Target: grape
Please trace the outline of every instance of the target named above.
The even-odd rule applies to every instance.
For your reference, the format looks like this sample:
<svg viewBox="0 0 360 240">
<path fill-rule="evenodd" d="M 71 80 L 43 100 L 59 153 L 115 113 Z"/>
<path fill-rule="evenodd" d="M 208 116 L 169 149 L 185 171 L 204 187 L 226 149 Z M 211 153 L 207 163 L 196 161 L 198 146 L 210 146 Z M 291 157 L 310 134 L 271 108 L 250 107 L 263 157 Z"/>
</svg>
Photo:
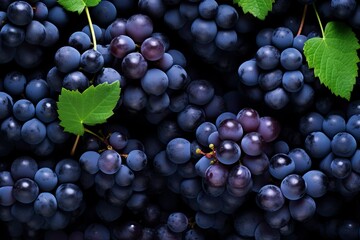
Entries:
<svg viewBox="0 0 360 240">
<path fill-rule="evenodd" d="M 141 14 L 135 14 L 130 17 L 127 21 L 125 26 L 127 35 L 130 37 L 136 42 L 142 42 L 153 33 L 153 25 L 152 21 L 147 15 Z"/>
<path fill-rule="evenodd" d="M 264 153 L 260 154 L 262 155 L 255 156 L 251 156 L 245 155 L 242 160 L 243 165 L 247 167 L 253 175 L 260 175 L 264 173 L 268 170 L 270 162 L 268 156 Z"/>
<path fill-rule="evenodd" d="M 207 20 L 199 18 L 196 18 L 193 22 L 191 26 L 191 32 L 193 37 L 196 42 L 204 44 L 212 42 L 215 38 L 218 30 L 217 28 L 217 24 L 212 20 Z"/>
<path fill-rule="evenodd" d="M 187 198 L 191 199 L 195 199 L 198 195 L 202 188 L 200 181 L 197 180 L 199 179 L 194 178 L 190 178 L 188 179 L 184 179 L 180 184 L 180 191 L 181 195 Z"/>
<path fill-rule="evenodd" d="M 222 163 L 226 165 L 230 165 L 236 162 L 240 159 L 241 154 L 241 150 L 238 144 L 235 142 L 231 140 L 223 140 L 216 148 L 216 156 L 218 160 Z"/>
<path fill-rule="evenodd" d="M 215 17 L 218 9 L 218 5 L 217 1 L 213 0 L 204 0 L 206 1 L 202 1 L 198 6 L 198 13 L 202 18 L 207 19 L 211 19 Z M 181 11 L 181 8 L 180 9 Z"/>
<path fill-rule="evenodd" d="M 14 182 L 10 172 L 8 171 L 1 171 L 0 174 L 0 187 L 5 186 L 13 186 Z"/>
<path fill-rule="evenodd" d="M 35 159 L 29 156 L 21 156 L 14 159 L 11 165 L 11 175 L 14 180 L 17 180 L 21 178 L 27 178 L 34 179 L 35 174 L 38 170 L 38 164 Z"/>
<path fill-rule="evenodd" d="M 161 59 L 165 52 L 165 47 L 163 43 L 159 38 L 153 37 L 149 37 L 142 42 L 140 49 L 141 53 L 147 61 L 156 61 Z"/>
<path fill-rule="evenodd" d="M 42 167 L 37 170 L 34 177 L 34 181 L 36 182 L 38 186 L 41 191 L 50 191 L 54 189 L 57 185 L 58 181 L 58 178 L 55 172 L 51 169 L 47 167 Z"/>
<path fill-rule="evenodd" d="M 99 4 L 92 8 L 90 12 L 93 17 L 94 15 L 94 21 L 95 21 L 102 25 L 106 25 L 105 26 L 113 22 L 116 18 L 117 14 L 117 10 L 114 4 L 110 1 L 101 1 Z"/>
<path fill-rule="evenodd" d="M 331 150 L 331 142 L 329 138 L 322 132 L 318 131 L 316 131 L 307 135 L 306 139 L 305 140 L 305 149 L 310 156 L 310 157 L 321 158 L 326 156 Z"/>
<path fill-rule="evenodd" d="M 41 142 L 45 139 L 46 135 L 46 129 L 45 125 L 36 118 L 32 118 L 24 123 L 21 128 L 21 136 L 24 141 L 30 144 L 37 144 Z"/>
<path fill-rule="evenodd" d="M 180 212 L 174 212 L 176 213 L 171 213 L 168 217 L 167 221 L 167 225 L 171 231 L 178 233 L 183 232 L 187 229 L 188 225 L 188 219 L 184 213 Z"/>
<path fill-rule="evenodd" d="M 271 227 L 265 222 L 260 222 L 262 223 L 259 223 L 255 230 L 255 239 L 271 238 L 272 239 L 280 239 L 280 233 L 278 230 Z"/>
<path fill-rule="evenodd" d="M 200 124 L 196 130 L 196 138 L 199 143 L 204 146 L 206 146 L 209 144 L 208 139 L 210 135 L 211 134 L 217 130 L 216 126 L 213 123 L 209 122 L 202 122 L 204 123 Z"/>
<path fill-rule="evenodd" d="M 332 138 L 331 143 L 331 149 L 334 154 L 340 157 L 350 157 L 355 153 L 357 146 L 357 144 L 355 138 L 350 134 L 346 132 L 339 132 Z"/>
<path fill-rule="evenodd" d="M 39 187 L 32 179 L 24 177 L 26 178 L 21 178 L 17 180 L 14 184 L 13 189 L 13 196 L 18 202 L 25 203 L 25 204 L 33 202 L 38 197 L 39 191 Z"/>
<path fill-rule="evenodd" d="M 36 117 L 41 121 L 44 123 L 48 123 L 52 122 L 57 119 L 57 115 L 56 102 L 54 99 L 50 98 L 43 98 L 37 103 L 35 109 Z"/>
<path fill-rule="evenodd" d="M 318 170 L 310 170 L 303 175 L 303 178 L 307 184 L 307 186 L 306 193 L 310 196 L 316 198 L 323 196 L 327 191 L 328 185 L 329 184 L 328 177 L 322 172 Z"/>
<path fill-rule="evenodd" d="M 41 216 L 45 217 L 49 217 L 53 216 L 56 212 L 57 208 L 57 201 L 54 195 L 48 192 L 44 192 L 40 193 L 34 203 L 34 209 L 35 213 Z"/>
<path fill-rule="evenodd" d="M 259 49 L 256 54 L 255 59 L 256 57 L 256 63 L 261 69 L 266 70 L 271 70 L 275 68 L 279 64 L 280 60 L 280 54 L 279 50 L 275 47 L 271 45 L 266 45 L 264 46 L 259 48 Z"/>
<path fill-rule="evenodd" d="M 17 200 L 15 196 L 14 195 L 13 190 L 13 186 L 3 186 L 1 187 L 0 188 L 0 205 L 3 206 L 7 207 L 8 206 L 12 206 L 16 201 Z"/>
<path fill-rule="evenodd" d="M 251 176 L 252 176 L 250 171 L 246 166 L 242 165 L 235 165 L 230 171 L 228 177 L 228 184 L 233 187 L 238 188 L 243 188 L 247 186 L 251 181 Z"/>
<path fill-rule="evenodd" d="M 293 92 L 298 92 L 303 86 L 304 82 L 304 78 L 302 73 L 301 72 L 301 71 L 296 70 L 294 71 L 288 71 L 284 72 L 282 80 L 282 85 L 285 90 L 292 93 Z"/>
<path fill-rule="evenodd" d="M 316 203 L 313 198 L 307 195 L 305 195 L 305 196 L 297 200 L 291 201 L 289 203 L 289 208 L 292 218 L 298 221 L 305 221 L 310 218 L 315 214 L 316 208 Z"/>
<path fill-rule="evenodd" d="M 285 201 L 285 199 L 281 192 L 280 188 L 275 185 L 269 184 L 267 184 L 262 187 L 259 191 L 256 196 L 256 202 L 259 207 L 264 210 L 267 211 L 273 212 L 278 210 L 284 205 Z"/>
<path fill-rule="evenodd" d="M 75 182 L 80 178 L 81 172 L 80 164 L 76 161 L 74 159 L 66 158 L 64 159 L 63 159 L 58 162 L 57 163 L 55 167 L 55 172 L 58 178 L 59 183 Z"/>
<path fill-rule="evenodd" d="M 311 112 L 307 114 L 306 114 L 300 119 L 299 128 L 300 132 L 305 136 L 313 132 L 320 131 L 322 130 L 322 126 L 324 119 L 324 117 L 320 114 L 316 112 Z"/>
<path fill-rule="evenodd" d="M 19 141 L 21 138 L 21 125 L 17 120 L 12 117 L 9 117 L 3 121 L 0 127 L 0 131 L 3 135 L 5 137 L 10 141 Z"/>
<path fill-rule="evenodd" d="M 121 165 L 122 162 L 121 157 L 116 151 L 112 150 L 106 150 L 100 154 L 98 161 L 98 166 L 100 170 L 101 171 L 106 174 L 113 174 L 117 172 L 120 169 Z"/>
<path fill-rule="evenodd" d="M 187 162 L 189 161 L 191 157 L 190 146 L 190 142 L 187 140 L 183 138 L 174 138 L 168 143 L 166 148 L 166 152 L 168 159 L 174 163 L 178 164 L 182 164 Z"/>
<path fill-rule="evenodd" d="M 331 4 L 330 6 L 331 10 L 335 16 L 341 19 L 347 18 L 347 17 L 353 13 L 357 5 L 355 0 L 331 0 Z"/>
<path fill-rule="evenodd" d="M 77 209 L 80 205 L 83 199 L 83 194 L 79 187 L 76 185 L 72 183 L 63 183 L 58 186 L 56 190 L 55 195 L 57 202 L 58 206 L 61 210 L 68 211 L 73 211 Z"/>
<path fill-rule="evenodd" d="M 15 1 L 8 6 L 7 11 L 7 16 L 9 20 L 13 23 L 17 25 L 22 26 L 26 25 L 30 23 L 33 17 L 33 10 L 30 4 L 24 1 Z"/>
<path fill-rule="evenodd" d="M 3 44 L 8 47 L 17 47 L 21 45 L 24 42 L 25 38 L 25 31 L 21 28 L 17 26 L 10 23 L 8 23 L 4 25 L 0 31 L 0 34 Z"/>
<path fill-rule="evenodd" d="M 63 130 L 65 129 L 61 126 L 59 121 L 56 120 L 46 125 L 47 136 L 51 142 L 58 144 L 61 144 L 68 140 L 70 136 L 71 135 Z"/>
<path fill-rule="evenodd" d="M 211 100 L 214 96 L 214 89 L 210 82 L 209 81 L 201 80 L 192 80 L 188 85 L 186 91 L 188 94 L 189 99 L 189 103 L 197 105 L 204 105 L 210 102 Z"/>
<path fill-rule="evenodd" d="M 73 32 L 69 37 L 68 42 L 69 46 L 73 47 L 79 51 L 84 51 L 90 48 L 91 44 L 91 40 L 89 36 L 85 33 L 82 31 L 75 31 L 77 32 Z"/>
<path fill-rule="evenodd" d="M 40 100 L 48 97 L 49 95 L 49 86 L 47 82 L 45 80 L 41 79 L 32 79 L 34 80 L 30 80 L 26 85 L 25 90 L 25 94 L 27 98 L 28 99 L 33 103 L 36 105 Z"/>
<path fill-rule="evenodd" d="M 75 70 L 79 67 L 80 63 L 80 54 L 78 50 L 70 46 L 65 46 L 58 49 L 54 57 L 55 65 L 60 72 L 67 73 L 71 72 Z"/>
<path fill-rule="evenodd" d="M 287 70 L 293 71 L 294 70 L 299 69 L 302 64 L 302 55 L 300 51 L 295 48 L 287 48 L 281 52 L 280 57 L 280 62 L 283 67 Z"/>
<path fill-rule="evenodd" d="M 126 159 L 127 166 L 132 170 L 135 171 L 140 171 L 144 169 L 146 167 L 147 163 L 147 157 L 145 153 L 143 151 L 139 150 L 134 150 L 130 151 Z"/>
<path fill-rule="evenodd" d="M 199 125 L 205 121 L 204 110 L 194 105 L 187 105 L 184 110 L 179 113 L 177 117 L 177 122 L 179 126 L 183 131 L 190 132 L 196 129 Z"/>
<path fill-rule="evenodd" d="M 295 172 L 298 173 L 303 173 L 310 169 L 312 165 L 312 161 L 311 159 L 304 149 L 300 148 L 293 148 L 295 149 L 291 149 L 288 153 L 288 157 L 289 156 L 295 164 Z"/>
<path fill-rule="evenodd" d="M 73 71 L 75 72 L 71 72 L 65 75 L 62 85 L 65 88 L 69 90 L 75 90 L 84 91 L 90 84 L 89 80 L 86 76 L 85 74 L 80 71 Z"/>
<path fill-rule="evenodd" d="M 87 50 L 81 54 L 80 61 L 80 65 L 85 72 L 90 73 L 95 73 L 102 69 L 102 68 L 104 65 L 104 58 L 100 52 L 96 50 L 92 49 L 89 49 Z"/>
<path fill-rule="evenodd" d="M 264 216 L 264 218 L 268 225 L 273 228 L 279 229 L 289 223 L 291 219 L 291 217 L 288 206 L 287 204 L 284 204 L 284 206 L 278 210 L 273 212 L 266 212 Z"/>
<path fill-rule="evenodd" d="M 17 119 L 21 121 L 26 121 L 34 117 L 35 113 L 35 108 L 34 106 L 29 100 L 25 99 L 21 99 L 17 101 L 16 101 L 13 106 L 13 114 L 15 117 Z"/>
<path fill-rule="evenodd" d="M 266 91 L 270 91 L 275 89 L 280 86 L 282 81 L 283 73 L 280 69 L 276 69 L 271 71 L 263 73 L 260 73 L 258 79 L 258 83 L 261 88 Z"/>
<path fill-rule="evenodd" d="M 290 200 L 297 200 L 304 196 L 305 192 L 306 194 L 307 183 L 300 175 L 296 174 L 290 174 L 285 177 L 281 182 L 280 188 L 284 196 L 285 197 Z"/>
<path fill-rule="evenodd" d="M 166 90 L 168 86 L 169 82 L 167 75 L 162 71 L 158 69 L 154 68 L 153 69 L 149 69 L 141 79 L 141 85 L 145 92 L 149 94 L 152 94 L 158 96 L 164 93 L 165 93 Z"/>
<path fill-rule="evenodd" d="M 243 136 L 243 129 L 241 125 L 237 120 L 233 119 L 224 119 L 217 127 L 219 135 L 219 138 L 223 140 L 231 140 L 236 142 L 240 140 Z"/>
<path fill-rule="evenodd" d="M 331 161 L 330 165 L 330 169 L 333 176 L 340 179 L 343 179 L 349 176 L 351 172 L 351 163 L 349 159 L 345 158 L 335 158 Z"/>
<path fill-rule="evenodd" d="M 45 40 L 46 36 L 46 30 L 44 25 L 40 22 L 36 20 L 32 20 L 26 27 L 25 34 L 25 41 L 29 43 L 34 45 L 38 45 L 42 43 Z"/>
<path fill-rule="evenodd" d="M 260 123 L 258 127 L 257 132 L 260 133 L 263 138 L 265 142 L 271 142 L 273 141 L 279 136 L 280 132 L 280 124 L 275 118 L 268 116 L 262 116 L 264 117 L 260 117 Z"/>
<path fill-rule="evenodd" d="M 295 168 L 295 164 L 293 160 L 286 154 L 282 153 L 278 153 L 271 157 L 270 161 L 269 170 L 270 174 L 274 177 L 278 179 L 282 179 L 286 176 L 294 172 Z"/>
<path fill-rule="evenodd" d="M 176 164 L 168 159 L 167 155 L 165 150 L 164 150 L 155 155 L 153 162 L 153 164 L 155 172 L 156 172 L 164 176 L 168 176 L 174 173 L 177 169 L 177 164 Z"/>
<path fill-rule="evenodd" d="M 196 211 L 195 220 L 196 224 L 201 228 L 206 229 L 211 228 L 215 223 L 216 219 L 216 215 L 214 214 L 207 214 L 200 211 L 198 211 L 197 213 Z"/>
<path fill-rule="evenodd" d="M 290 101 L 288 93 L 286 92 L 284 88 L 280 87 L 278 87 L 268 92 L 267 92 L 264 97 L 264 100 L 267 105 L 276 110 L 283 109 L 289 102 Z"/>
<path fill-rule="evenodd" d="M 264 141 L 262 135 L 259 134 L 261 133 L 255 132 L 250 132 L 246 134 L 245 134 L 241 140 L 241 148 L 243 152 L 250 156 L 256 156 L 260 155 L 263 151 L 264 147 Z"/>
<path fill-rule="evenodd" d="M 125 76 L 131 79 L 138 79 L 142 78 L 145 74 L 148 68 L 148 64 L 142 54 L 135 52 L 131 52 L 124 57 L 121 64 L 121 67 L 123 71 Z"/>
<path fill-rule="evenodd" d="M 218 163 L 219 164 L 212 164 L 206 169 L 205 174 L 206 183 L 213 187 L 220 187 L 225 185 L 228 177 L 229 173 L 228 169 L 223 165 Z"/>
<path fill-rule="evenodd" d="M 273 45 L 278 48 L 280 49 L 284 49 L 291 46 L 293 42 L 293 38 L 294 38 L 293 34 L 290 29 L 283 27 L 279 27 L 275 29 L 274 29 L 271 40 Z"/>
<path fill-rule="evenodd" d="M 234 224 L 234 228 L 237 234 L 241 236 L 248 237 L 254 237 L 255 233 L 256 226 L 263 220 L 263 214 L 256 208 L 245 208 L 240 215 L 238 212 L 235 216 Z"/>
</svg>

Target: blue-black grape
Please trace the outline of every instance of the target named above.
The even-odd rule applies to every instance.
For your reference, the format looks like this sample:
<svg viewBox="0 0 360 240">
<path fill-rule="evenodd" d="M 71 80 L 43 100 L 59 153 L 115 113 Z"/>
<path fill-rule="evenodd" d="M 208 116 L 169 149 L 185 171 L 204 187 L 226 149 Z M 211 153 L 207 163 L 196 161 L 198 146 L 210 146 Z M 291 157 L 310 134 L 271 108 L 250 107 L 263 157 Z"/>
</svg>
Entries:
<svg viewBox="0 0 360 240">
<path fill-rule="evenodd" d="M 306 194 L 307 183 L 300 175 L 296 174 L 290 174 L 285 177 L 282 181 L 280 186 L 283 196 L 290 200 L 295 200 L 299 199 L 304 196 L 305 192 Z"/>
<path fill-rule="evenodd" d="M 80 205 L 83 199 L 83 194 L 80 188 L 76 185 L 72 183 L 63 183 L 58 186 L 56 190 L 55 195 L 59 209 L 63 210 L 64 211 L 73 211 L 80 207 Z"/>
<path fill-rule="evenodd" d="M 55 197 L 52 193 L 48 192 L 41 192 L 38 196 L 34 203 L 34 209 L 35 213 L 41 216 L 45 217 L 49 217 L 53 216 L 56 212 L 57 208 L 57 201 Z"/>
<path fill-rule="evenodd" d="M 256 202 L 258 206 L 262 209 L 266 211 L 270 211 L 271 212 L 279 210 L 284 204 L 285 203 L 285 199 L 280 188 L 278 186 L 271 184 L 267 184 L 262 187 L 259 191 L 256 196 Z"/>
<path fill-rule="evenodd" d="M 175 232 L 179 232 L 179 233 L 183 232 L 187 229 L 188 225 L 188 219 L 186 215 L 184 213 L 180 212 L 174 212 L 169 215 L 167 221 L 167 225 L 171 231 Z"/>
<path fill-rule="evenodd" d="M 56 163 L 55 172 L 56 173 L 58 178 L 58 182 L 61 183 L 75 182 L 80 178 L 81 172 L 81 168 L 79 162 L 74 160 L 74 159 L 69 158 L 65 158 Z"/>
<path fill-rule="evenodd" d="M 34 181 L 36 182 L 38 186 L 41 191 L 52 191 L 57 186 L 58 180 L 57 174 L 50 168 L 46 167 L 42 167 L 37 170 L 34 177 Z"/>
<path fill-rule="evenodd" d="M 20 178 L 14 183 L 13 190 L 13 195 L 15 199 L 19 202 L 27 204 L 33 202 L 37 197 L 39 193 L 39 188 L 35 181 L 29 178 Z"/>
</svg>

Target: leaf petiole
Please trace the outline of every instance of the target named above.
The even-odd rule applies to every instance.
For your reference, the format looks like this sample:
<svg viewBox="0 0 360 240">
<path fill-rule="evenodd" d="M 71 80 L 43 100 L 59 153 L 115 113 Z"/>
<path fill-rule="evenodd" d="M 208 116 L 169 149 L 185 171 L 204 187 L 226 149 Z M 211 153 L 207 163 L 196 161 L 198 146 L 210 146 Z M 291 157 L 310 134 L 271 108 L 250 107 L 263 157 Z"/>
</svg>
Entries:
<svg viewBox="0 0 360 240">
<path fill-rule="evenodd" d="M 97 45 L 95 33 L 92 22 L 89 10 L 87 6 L 85 6 L 85 10 L 88 21 L 91 34 L 93 43 L 93 49 L 96 50 L 97 50 Z"/>
<path fill-rule="evenodd" d="M 105 139 L 99 135 L 90 130 L 86 128 L 84 128 L 84 131 L 96 137 L 103 142 L 105 142 Z"/>
<path fill-rule="evenodd" d="M 316 8 L 315 3 L 312 4 L 317 18 L 321 31 L 323 39 L 325 37 L 325 33 L 321 22 L 319 14 Z"/>
</svg>

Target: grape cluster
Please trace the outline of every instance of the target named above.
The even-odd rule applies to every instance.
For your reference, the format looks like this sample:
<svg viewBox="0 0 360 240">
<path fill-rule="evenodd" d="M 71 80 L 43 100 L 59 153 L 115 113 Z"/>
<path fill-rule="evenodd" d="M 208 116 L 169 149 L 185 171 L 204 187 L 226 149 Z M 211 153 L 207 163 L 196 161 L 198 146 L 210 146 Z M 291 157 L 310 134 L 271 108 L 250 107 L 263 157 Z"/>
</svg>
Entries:
<svg viewBox="0 0 360 240">
<path fill-rule="evenodd" d="M 275 110 L 280 110 L 289 107 L 295 111 L 302 112 L 310 108 L 314 104 L 316 87 L 314 83 L 316 80 L 312 71 L 309 69 L 304 60 L 303 51 L 304 44 L 309 37 L 301 34 L 295 36 L 291 29 L 284 27 L 279 27 L 275 28 L 267 28 L 263 29 L 257 34 L 256 39 L 257 46 L 259 47 L 253 59 L 248 60 L 242 63 L 238 69 L 238 73 L 241 83 L 247 87 L 252 88 L 259 88 L 263 95 L 261 101 L 265 102 L 269 107 Z"/>
<path fill-rule="evenodd" d="M 190 46 L 199 57 L 205 62 L 220 70 L 227 70 L 234 69 L 236 65 L 235 58 L 241 58 L 247 54 L 250 47 L 247 36 L 253 32 L 256 20 L 242 13 L 236 9 L 234 5 L 219 2 L 214 0 L 200 1 L 168 1 L 164 0 L 152 1 L 145 0 L 138 2 L 141 10 L 159 18 L 162 17 L 165 24 Z M 156 4 L 150 4 L 150 2 L 156 2 Z"/>
<path fill-rule="evenodd" d="M 55 1 L 36 2 L 18 1 L 3 1 L 0 7 L 0 63 L 2 64 L 9 63 L 14 60 L 19 66 L 24 68 L 29 69 L 39 66 L 42 62 L 46 51 L 56 44 L 59 39 L 60 30 L 67 25 L 68 15 Z"/>
<path fill-rule="evenodd" d="M 47 156 L 54 152 L 56 147 L 66 142 L 70 135 L 62 130 L 64 129 L 59 125 L 58 116 L 56 110 L 56 100 L 52 98 L 47 81 L 41 76 L 27 76 L 22 72 L 14 70 L 7 73 L 4 77 L 2 83 L 3 91 L 0 91 L 0 127 L 0 135 L 2 140 L 0 144 L 0 155 L 4 156 L 10 153 L 14 150 L 23 151 L 29 151 L 34 153 L 39 156 Z"/>
</svg>

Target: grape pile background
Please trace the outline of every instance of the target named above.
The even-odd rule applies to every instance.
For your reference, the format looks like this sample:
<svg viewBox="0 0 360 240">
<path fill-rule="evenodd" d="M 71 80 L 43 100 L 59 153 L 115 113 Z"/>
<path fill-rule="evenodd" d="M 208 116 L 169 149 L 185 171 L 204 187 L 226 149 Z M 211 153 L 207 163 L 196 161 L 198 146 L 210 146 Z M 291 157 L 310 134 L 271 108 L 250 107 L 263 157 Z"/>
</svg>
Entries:
<svg viewBox="0 0 360 240">
<path fill-rule="evenodd" d="M 273 8 L 264 21 L 244 13 L 240 7 L 228 0 L 102 0 L 98 6 L 89 8 L 98 48 L 93 50 L 93 42 L 85 12 L 80 14 L 66 11 L 54 0 L 1 0 L 0 5 L 0 239 L 103 240 L 108 239 L 171 240 L 222 239 L 229 240 L 252 239 L 360 239 L 360 82 L 357 77 L 350 101 L 335 96 L 321 84 L 307 64 L 302 50 L 305 40 L 322 35 L 311 4 L 315 2 L 323 25 L 330 21 L 341 21 L 350 26 L 358 38 L 360 26 L 360 3 L 354 0 L 275 0 Z M 77 136 L 62 131 L 56 105 L 62 88 L 83 91 L 89 86 L 120 81 L 121 95 L 113 114 L 106 123 L 88 127 L 89 131 L 80 138 L 74 154 L 70 154 Z M 309 3 L 303 27 L 300 27 L 305 4 Z"/>
</svg>

